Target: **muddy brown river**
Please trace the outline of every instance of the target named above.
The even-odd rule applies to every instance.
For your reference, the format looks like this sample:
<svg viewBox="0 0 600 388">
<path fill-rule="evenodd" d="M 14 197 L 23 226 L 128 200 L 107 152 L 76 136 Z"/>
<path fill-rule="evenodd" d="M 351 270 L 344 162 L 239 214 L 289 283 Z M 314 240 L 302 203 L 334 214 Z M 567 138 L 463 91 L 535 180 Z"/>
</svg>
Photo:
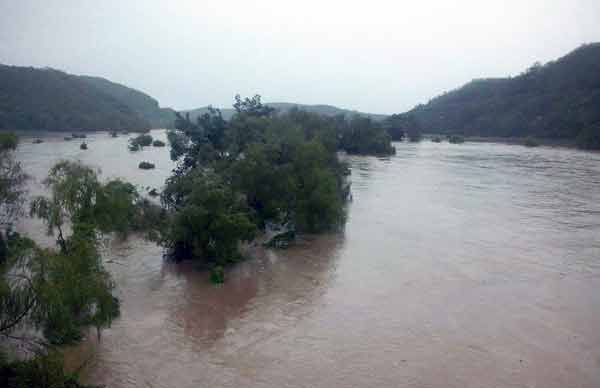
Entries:
<svg viewBox="0 0 600 388">
<path fill-rule="evenodd" d="M 119 387 L 487 387 L 600 388 L 600 154 L 561 148 L 534 148 L 490 143 L 440 144 L 397 144 L 398 154 L 391 158 L 350 157 L 353 201 L 348 205 L 348 220 L 342 233 L 305 237 L 291 250 L 255 250 L 255 257 L 228 271 L 225 285 L 210 285 L 207 274 L 197 271 L 188 263 L 177 265 L 163 261 L 161 248 L 139 239 L 106 243 L 105 255 L 117 284 L 123 312 L 98 342 L 94 335 L 76 347 L 65 350 L 70 367 L 80 368 L 84 382 Z M 41 190 L 40 181 L 55 160 L 71 157 L 102 168 L 102 177 L 122 177 L 144 187 L 160 187 L 172 168 L 167 147 L 128 153 L 124 136 L 114 139 L 103 133 L 89 135 L 87 152 L 79 149 L 79 141 L 66 142 L 58 135 L 44 135 L 45 143 L 35 145 L 26 137 L 17 154 L 35 180 L 31 185 L 32 195 Z M 19 227 L 41 241 L 50 242 L 39 223 L 25 219 Z M 144 172 L 136 167 L 142 159 L 156 163 L 158 169 Z M 163 131 L 152 131 L 155 137 L 164 138 Z"/>
</svg>

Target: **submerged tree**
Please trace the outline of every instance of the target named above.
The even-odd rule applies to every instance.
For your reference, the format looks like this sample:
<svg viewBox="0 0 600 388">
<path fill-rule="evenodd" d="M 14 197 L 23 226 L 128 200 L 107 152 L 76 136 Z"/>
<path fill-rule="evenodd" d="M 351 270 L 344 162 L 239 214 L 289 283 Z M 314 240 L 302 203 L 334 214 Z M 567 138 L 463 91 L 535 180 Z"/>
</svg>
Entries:
<svg viewBox="0 0 600 388">
<path fill-rule="evenodd" d="M 238 249 L 238 244 L 242 241 L 249 241 L 254 237 L 255 227 L 250 217 L 250 210 L 246 205 L 243 198 L 228 185 L 224 183 L 220 177 L 212 173 L 196 169 L 187 174 L 171 177 L 162 195 L 162 202 L 173 212 L 169 227 L 163 233 L 162 240 L 176 258 L 203 258 L 208 265 L 223 265 L 237 261 L 241 258 Z"/>
<path fill-rule="evenodd" d="M 118 313 L 118 301 L 112 294 L 114 285 L 109 274 L 104 268 L 99 251 L 99 234 L 115 232 L 123 237 L 136 228 L 135 220 L 139 219 L 140 207 L 139 195 L 132 185 L 115 179 L 105 184 L 99 181 L 96 172 L 90 168 L 75 162 L 63 161 L 54 166 L 45 182 L 50 193 L 50 197 L 36 197 L 31 204 L 31 215 L 39 217 L 46 223 L 49 234 L 57 236 L 58 250 L 39 248 L 30 240 L 15 233 L 9 233 L 7 241 L 7 259 L 3 268 L 8 281 L 4 286 L 1 301 L 3 305 L 0 330 L 0 334 L 8 335 L 17 326 L 27 324 L 43 329 L 45 339 L 54 344 L 70 343 L 79 339 L 82 327 L 92 325 L 99 330 L 108 325 Z"/>
<path fill-rule="evenodd" d="M 338 135 L 342 125 L 347 125 L 344 120 L 326 118 L 294 109 L 285 114 L 278 114 L 271 108 L 262 104 L 259 96 L 243 99 L 236 95 L 236 114 L 228 121 L 224 120 L 219 110 L 211 109 L 192 123 L 188 116 L 178 116 L 177 131 L 170 132 L 171 157 L 180 162 L 162 194 L 162 201 L 169 212 L 167 226 L 161 233 L 161 241 L 176 258 L 196 258 L 212 266 L 220 266 L 240 259 L 239 242 L 251 240 L 255 230 L 264 229 L 268 223 L 276 223 L 300 231 L 316 232 L 337 226 L 342 221 L 345 190 L 344 179 L 347 169 L 338 159 L 336 153 L 340 145 Z"/>
</svg>

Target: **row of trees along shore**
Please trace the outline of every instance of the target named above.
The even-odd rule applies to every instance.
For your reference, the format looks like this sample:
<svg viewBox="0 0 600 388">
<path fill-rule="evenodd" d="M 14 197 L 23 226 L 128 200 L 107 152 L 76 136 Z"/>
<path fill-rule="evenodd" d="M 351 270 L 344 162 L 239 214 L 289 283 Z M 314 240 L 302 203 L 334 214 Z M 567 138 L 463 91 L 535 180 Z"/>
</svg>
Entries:
<svg viewBox="0 0 600 388">
<path fill-rule="evenodd" d="M 48 195 L 28 199 L 29 215 L 41 219 L 47 227 L 48 234 L 57 238 L 55 247 L 42 247 L 26 236 L 15 232 L 12 227 L 25 211 L 27 176 L 13 155 L 19 141 L 14 134 L 0 133 L 0 337 L 4 345 L 13 343 L 26 350 L 29 358 L 8 357 L 6 346 L 0 346 L 0 386 L 8 388 L 30 386 L 59 387 L 82 387 L 76 376 L 65 373 L 59 347 L 79 341 L 85 328 L 96 327 L 98 336 L 119 314 L 119 301 L 113 294 L 115 285 L 100 253 L 101 244 L 107 237 L 125 238 L 131 233 L 137 233 L 164 246 L 172 258 L 197 260 L 210 269 L 214 282 L 223 281 L 224 266 L 241 260 L 240 242 L 252 240 L 270 224 L 285 226 L 287 231 L 315 233 L 338 228 L 345 220 L 344 205 L 349 189 L 345 179 L 350 170 L 337 156 L 339 150 L 360 154 L 389 154 L 394 152 L 387 134 L 380 124 L 365 118 L 324 117 L 296 109 L 281 115 L 261 103 L 259 96 L 243 99 L 237 96 L 234 106 L 237 112 L 230 121 L 225 121 L 218 110 L 212 109 L 193 123 L 186 117 L 178 116 L 175 130 L 168 133 L 172 158 L 178 161 L 177 167 L 166 183 L 159 206 L 140 196 L 134 185 L 120 180 L 101 181 L 96 170 L 76 162 L 62 161 L 51 168 L 45 182 Z"/>
</svg>

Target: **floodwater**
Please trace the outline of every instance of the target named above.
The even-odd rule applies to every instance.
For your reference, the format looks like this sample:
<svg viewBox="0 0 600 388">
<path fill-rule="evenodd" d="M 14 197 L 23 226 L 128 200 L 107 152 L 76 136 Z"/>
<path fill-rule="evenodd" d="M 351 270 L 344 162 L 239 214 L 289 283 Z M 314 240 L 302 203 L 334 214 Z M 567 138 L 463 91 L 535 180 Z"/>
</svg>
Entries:
<svg viewBox="0 0 600 388">
<path fill-rule="evenodd" d="M 161 249 L 140 239 L 108 243 L 105 253 L 122 302 L 122 314 L 98 341 L 94 336 L 66 352 L 70 366 L 80 368 L 84 381 L 114 387 L 538 387 L 600 387 L 600 154 L 561 148 L 534 148 L 490 143 L 440 144 L 397 144 L 398 154 L 391 158 L 350 157 L 353 201 L 349 204 L 347 225 L 341 233 L 306 237 L 290 250 L 255 250 L 255 258 L 231 269 L 223 286 L 210 285 L 207 274 L 197 271 L 188 263 L 177 265 L 163 261 Z M 31 192 L 39 192 L 41 178 L 56 159 L 73 157 L 102 168 L 103 177 L 122 177 L 145 187 L 160 187 L 172 167 L 167 149 L 148 148 L 134 155 L 126 150 L 126 137 L 113 139 L 103 132 L 88 137 L 89 151 L 80 151 L 77 142 L 63 142 L 62 136 L 48 135 L 46 143 L 35 145 L 25 142 L 18 152 L 26 170 L 38 179 Z M 40 239 L 45 237 L 40 225 L 26 219 L 20 227 Z M 157 170 L 145 171 L 136 169 L 140 160 L 156 162 Z"/>
</svg>

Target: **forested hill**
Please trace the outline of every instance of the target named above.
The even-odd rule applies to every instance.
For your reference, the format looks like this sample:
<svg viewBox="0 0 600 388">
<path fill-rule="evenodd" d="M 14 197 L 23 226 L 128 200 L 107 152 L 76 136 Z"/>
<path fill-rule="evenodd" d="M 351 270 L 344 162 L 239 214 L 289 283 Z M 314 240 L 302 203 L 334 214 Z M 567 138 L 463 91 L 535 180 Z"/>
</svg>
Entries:
<svg viewBox="0 0 600 388">
<path fill-rule="evenodd" d="M 529 136 L 562 139 L 579 139 L 580 144 L 599 141 L 600 133 L 600 42 L 582 46 L 562 58 L 544 65 L 536 64 L 520 75 L 512 78 L 482 79 L 473 81 L 458 89 L 435 98 L 425 105 L 420 105 L 408 113 L 413 114 L 425 132 L 446 133 L 460 133 L 466 135 L 512 137 L 520 137 Z"/>
<path fill-rule="evenodd" d="M 279 102 L 272 103 L 266 103 L 264 104 L 271 107 L 282 113 L 288 112 L 291 108 L 295 107 L 308 112 L 315 113 L 326 116 L 335 116 L 341 114 L 348 116 L 352 116 L 356 114 L 360 116 L 369 117 L 376 121 L 384 120 L 387 116 L 382 114 L 374 114 L 345 109 L 330 105 L 318 104 L 320 105 L 312 105 L 291 103 Z M 189 113 L 192 120 L 195 120 L 198 116 L 208 112 L 208 107 L 203 107 L 201 108 L 181 112 L 184 113 Z M 228 120 L 232 117 L 235 112 L 234 108 L 225 108 L 220 110 L 224 118 Z"/>
<path fill-rule="evenodd" d="M 136 112 L 144 119 L 149 122 L 152 128 L 172 128 L 176 117 L 175 111 L 170 108 L 160 108 L 157 100 L 142 92 L 108 80 L 100 77 L 80 76 L 81 79 L 124 104 Z"/>
<path fill-rule="evenodd" d="M 65 131 L 88 130 L 142 130 L 150 128 L 150 123 L 124 103 L 79 77 L 56 70 L 0 65 L 0 129 L 19 130 L 58 130 Z"/>
</svg>

